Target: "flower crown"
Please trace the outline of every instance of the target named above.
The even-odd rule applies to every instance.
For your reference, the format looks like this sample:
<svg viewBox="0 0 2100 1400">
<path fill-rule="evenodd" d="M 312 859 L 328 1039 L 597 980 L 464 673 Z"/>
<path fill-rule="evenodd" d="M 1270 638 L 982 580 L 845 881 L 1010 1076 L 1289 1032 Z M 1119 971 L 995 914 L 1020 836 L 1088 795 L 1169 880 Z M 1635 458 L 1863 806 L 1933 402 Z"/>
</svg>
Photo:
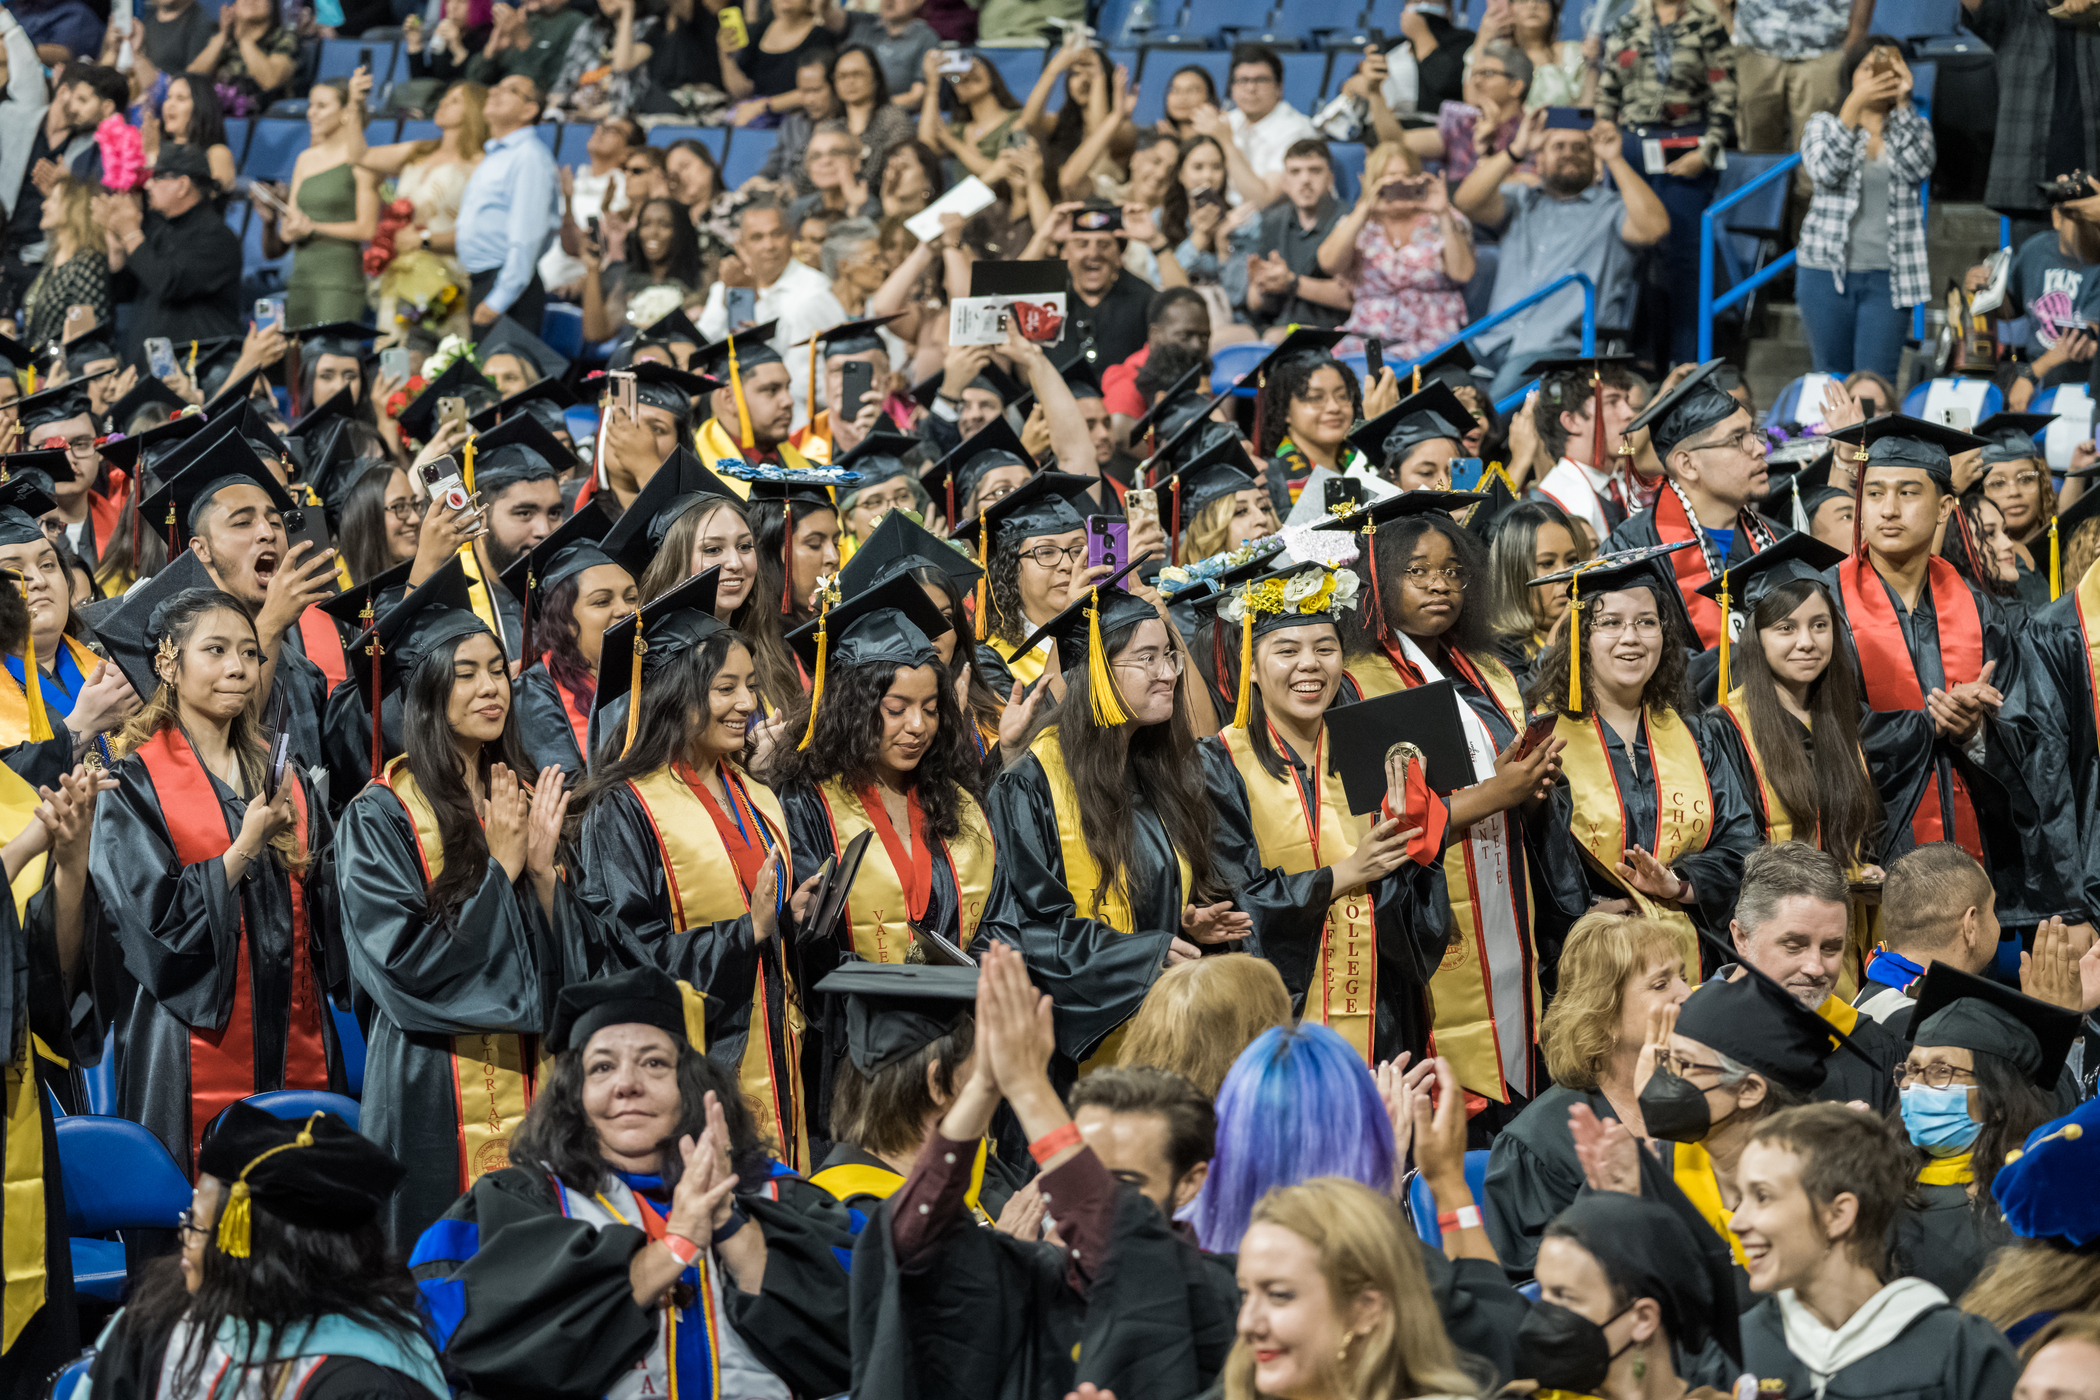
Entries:
<svg viewBox="0 0 2100 1400">
<path fill-rule="evenodd" d="M 1306 615 L 1352 611 L 1356 607 L 1359 582 L 1353 571 L 1329 569 L 1313 564 L 1288 577 L 1274 577 L 1252 581 L 1237 588 L 1217 612 L 1227 622 L 1240 622 L 1250 613 L 1276 615 L 1287 613 Z"/>
</svg>

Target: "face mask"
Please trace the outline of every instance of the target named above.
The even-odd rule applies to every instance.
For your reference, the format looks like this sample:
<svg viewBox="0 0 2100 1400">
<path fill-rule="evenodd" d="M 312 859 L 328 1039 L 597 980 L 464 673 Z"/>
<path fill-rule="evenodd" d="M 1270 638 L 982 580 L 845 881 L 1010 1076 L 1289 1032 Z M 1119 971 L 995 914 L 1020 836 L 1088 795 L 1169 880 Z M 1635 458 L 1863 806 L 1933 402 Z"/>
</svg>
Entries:
<svg viewBox="0 0 2100 1400">
<path fill-rule="evenodd" d="M 1658 1070 L 1639 1094 L 1638 1102 L 1644 1123 L 1650 1135 L 1670 1141 L 1690 1144 L 1700 1142 L 1712 1131 L 1714 1124 L 1705 1092 L 1688 1080 L 1667 1071 Z"/>
<path fill-rule="evenodd" d="M 1541 1391 L 1559 1391 L 1585 1395 L 1598 1395 L 1619 1352 L 1611 1352 L 1603 1327 L 1625 1314 L 1624 1308 L 1601 1326 L 1564 1307 L 1544 1301 L 1533 1304 L 1516 1336 L 1515 1368 L 1518 1379 L 1536 1379 Z"/>
<path fill-rule="evenodd" d="M 1953 1156 L 1969 1148 L 1979 1135 L 1982 1127 L 1969 1113 L 1966 1087 L 1936 1088 L 1924 1085 L 1914 1085 L 1901 1090 L 1901 1117 L 1909 1138 L 1914 1145 L 1934 1156 Z"/>
</svg>

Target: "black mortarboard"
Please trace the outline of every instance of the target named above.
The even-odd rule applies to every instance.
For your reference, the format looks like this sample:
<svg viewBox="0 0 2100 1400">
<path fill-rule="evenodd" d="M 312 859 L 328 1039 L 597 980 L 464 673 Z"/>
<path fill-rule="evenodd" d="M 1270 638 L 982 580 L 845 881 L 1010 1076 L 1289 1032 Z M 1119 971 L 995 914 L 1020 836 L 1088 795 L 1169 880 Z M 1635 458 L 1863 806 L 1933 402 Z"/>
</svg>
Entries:
<svg viewBox="0 0 2100 1400">
<path fill-rule="evenodd" d="M 927 530 L 904 511 L 893 510 L 885 514 L 873 532 L 857 548 L 838 574 L 837 583 L 843 595 L 850 597 L 868 590 L 896 576 L 924 566 L 937 569 L 946 574 L 960 591 L 968 591 L 983 573 L 968 554 Z"/>
<path fill-rule="evenodd" d="M 1696 634 L 1667 556 L 1695 543 L 1687 540 L 1624 550 L 1586 561 L 1568 570 L 1530 580 L 1527 586 L 1560 585 L 1570 594 L 1571 604 L 1609 592 L 1647 587 L 1655 597 L 1659 619 L 1677 618 L 1678 639 L 1696 647 Z M 1568 652 L 1568 687 L 1565 700 L 1570 713 L 1585 713 L 1588 707 L 1579 686 L 1582 652 L 1572 646 Z"/>
<path fill-rule="evenodd" d="M 1926 472 L 1942 491 L 1952 491 L 1952 455 L 1986 447 L 1985 439 L 1949 426 L 1892 412 L 1828 434 L 1839 444 L 1837 449 L 1862 478 L 1868 466 L 1913 468 Z M 1866 455 L 1863 463 L 1857 455 L 1863 444 Z"/>
<path fill-rule="evenodd" d="M 1208 361 L 1198 360 L 1131 424 L 1128 440 L 1135 446 L 1148 431 L 1157 427 L 1166 432 L 1166 417 L 1185 399 L 1191 404 L 1209 402 L 1200 385 L 1209 368 Z"/>
<path fill-rule="evenodd" d="M 127 472 L 134 471 L 142 460 L 149 469 L 162 460 L 178 445 L 207 427 L 208 419 L 201 412 L 180 415 L 136 434 L 114 435 L 100 444 L 99 451 L 106 462 Z"/>
<path fill-rule="evenodd" d="M 307 411 L 284 430 L 283 436 L 289 440 L 316 435 L 356 414 L 359 405 L 348 392 L 338 389 L 316 404 L 308 405 Z"/>
<path fill-rule="evenodd" d="M 2078 1011 L 2046 1003 L 2003 984 L 1968 973 L 1943 959 L 1934 960 L 1920 983 L 1911 1022 L 1913 1044 L 1920 1047 L 1957 1047 L 1998 1056 L 2038 1088 L 2054 1092 L 2071 1046 L 2081 1033 L 2083 1018 Z"/>
<path fill-rule="evenodd" d="M 730 352 L 733 347 L 740 374 L 767 364 L 784 362 L 780 352 L 769 343 L 779 327 L 777 320 L 736 332 L 718 341 L 702 344 L 690 362 L 726 385 L 729 381 Z"/>
<path fill-rule="evenodd" d="M 1389 357 L 1387 363 L 1399 372 L 1402 378 L 1409 378 L 1414 374 L 1419 374 L 1425 382 L 1433 378 L 1451 386 L 1478 383 L 1470 373 L 1477 363 L 1463 339 L 1453 341 L 1441 350 L 1418 362 L 1397 364 Z"/>
<path fill-rule="evenodd" d="M 995 364 L 987 363 L 967 387 L 991 393 L 999 398 L 1003 409 L 1015 409 L 1031 392 L 1027 386 L 1014 378 Z"/>
<path fill-rule="evenodd" d="M 748 487 L 747 500 L 756 519 L 762 504 L 789 504 L 797 511 L 835 511 L 837 507 L 833 492 L 834 488 L 850 489 L 859 482 L 846 483 L 833 480 L 830 469 L 824 468 L 784 475 L 740 476 L 734 469 L 737 464 L 727 464 L 733 478 L 745 481 Z"/>
<path fill-rule="evenodd" d="M 1017 544 L 1029 539 L 1084 529 L 1083 517 L 1074 504 L 1088 494 L 1096 484 L 1095 479 L 1056 471 L 1040 472 L 983 511 L 958 523 L 953 536 L 976 542 L 982 529 L 988 526 L 993 535 L 983 542 L 985 554 L 1009 542 Z"/>
<path fill-rule="evenodd" d="M 0 335 L 0 364 L 13 371 L 25 370 L 36 364 L 36 353 L 30 346 L 10 336 Z"/>
<path fill-rule="evenodd" d="M 37 430 L 42 426 L 78 417 L 91 417 L 90 383 L 101 375 L 82 378 L 74 378 L 56 387 L 44 389 L 18 399 L 14 406 L 24 431 L 23 441 L 33 447 L 42 444 Z"/>
<path fill-rule="evenodd" d="M 470 414 L 469 425 L 477 432 L 489 430 L 518 411 L 529 412 L 553 433 L 559 424 L 563 432 L 567 431 L 562 419 L 562 411 L 578 402 L 577 396 L 560 380 L 545 377 L 517 393 Z"/>
<path fill-rule="evenodd" d="M 1423 777 L 1430 790 L 1444 796 L 1475 781 L 1461 714 L 1466 706 L 1449 680 L 1409 688 L 1349 704 L 1336 705 L 1327 712 L 1329 744 L 1351 811 L 1362 816 L 1378 811 L 1388 789 L 1384 758 L 1391 747 L 1402 740 L 1413 743 L 1423 752 Z"/>
<path fill-rule="evenodd" d="M 381 610 L 379 602 L 380 596 L 406 589 L 414 561 L 408 559 L 372 577 L 355 583 L 316 605 L 345 626 L 359 630 L 367 629 L 370 621 L 363 616 L 365 604 L 369 600 L 373 603 L 375 620 Z"/>
<path fill-rule="evenodd" d="M 1342 340 L 1357 333 L 1340 330 L 1299 326 L 1290 330 L 1258 364 L 1257 372 L 1263 374 L 1282 365 L 1285 359 L 1300 354 L 1332 354 Z"/>
<path fill-rule="evenodd" d="M 499 576 L 512 597 L 524 603 L 531 592 L 530 606 L 537 612 L 546 593 L 564 580 L 597 565 L 619 565 L 619 561 L 606 552 L 602 542 L 613 527 L 596 500 L 587 502 Z"/>
<path fill-rule="evenodd" d="M 677 983 L 661 969 L 645 965 L 620 972 L 565 984 L 560 990 L 547 1039 L 547 1048 L 555 1053 L 584 1049 L 598 1031 L 613 1025 L 644 1024 L 667 1032 L 676 1044 L 689 1041 L 684 1001 Z"/>
<path fill-rule="evenodd" d="M 814 342 L 822 346 L 820 356 L 827 361 L 832 357 L 887 349 L 876 332 L 903 313 L 897 313 L 889 316 L 872 317 L 846 321 L 796 344 L 798 348 L 805 348 Z"/>
<path fill-rule="evenodd" d="M 500 400 L 500 394 L 467 357 L 462 354 L 450 364 L 405 407 L 396 419 L 400 427 L 419 442 L 427 442 L 436 432 L 439 400 L 449 397 L 459 397 L 467 400 L 467 409 L 470 414 L 490 403 Z M 476 403 L 470 389 L 486 397 L 482 402 Z"/>
<path fill-rule="evenodd" d="M 19 475 L 0 480 L 0 507 L 29 518 L 36 530 L 36 539 L 44 537 L 40 519 L 58 508 L 56 499 L 34 475 Z M 35 539 L 15 539 L 5 543 L 34 543 Z"/>
<path fill-rule="evenodd" d="M 1628 435 L 1646 426 L 1651 429 L 1651 441 L 1659 458 L 1665 458 L 1680 443 L 1719 424 L 1739 412 L 1748 413 L 1741 403 L 1722 390 L 1714 381 L 1714 373 L 1728 362 L 1717 357 L 1700 365 L 1676 385 L 1647 404 L 1625 429 Z"/>
<path fill-rule="evenodd" d="M 155 472 L 164 482 L 218 451 L 227 444 L 239 442 L 252 454 L 266 461 L 274 461 L 289 456 L 289 449 L 253 405 L 243 401 L 208 411 L 206 427 L 180 439 L 172 449 L 155 455 Z"/>
<path fill-rule="evenodd" d="M 817 983 L 815 991 L 845 997 L 847 1051 L 856 1069 L 867 1078 L 949 1035 L 975 1007 L 979 968 L 852 961 L 843 963 Z"/>
<path fill-rule="evenodd" d="M 0 473 L 9 476 L 28 474 L 35 478 L 47 490 L 60 482 L 71 482 L 77 477 L 67 453 L 61 450 L 37 449 L 12 453 L 0 458 Z"/>
<path fill-rule="evenodd" d="M 472 611 L 470 584 L 458 556 L 449 559 L 391 609 L 379 617 L 375 628 L 381 648 L 381 690 L 390 694 L 398 689 L 424 658 L 442 647 L 478 633 L 491 633 L 487 624 Z M 365 702 L 365 714 L 370 715 L 377 699 L 370 693 L 371 673 L 369 665 L 360 664 L 349 667 Z M 362 657 L 373 639 L 369 631 L 350 644 L 351 657 Z"/>
<path fill-rule="evenodd" d="M 1990 467 L 2002 462 L 2041 458 L 2044 454 L 2038 445 L 2038 437 L 2059 416 L 2055 414 L 2000 412 L 1986 418 L 1972 429 L 1976 436 L 1986 439 L 1988 445 L 1983 450 L 1982 464 L 1987 474 Z M 1983 481 L 1980 476 L 1972 489 L 1980 489 Z"/>
<path fill-rule="evenodd" d="M 1183 459 L 1188 452 L 1201 449 L 1201 434 L 1207 432 L 1205 424 L 1217 421 L 1211 417 L 1215 409 L 1233 395 L 1234 389 L 1230 386 L 1207 399 L 1188 395 L 1161 414 L 1154 437 L 1156 445 L 1152 455 L 1141 464 L 1141 468 L 1150 468 L 1156 463 L 1172 464 Z"/>
<path fill-rule="evenodd" d="M 169 599 L 190 590 L 220 591 L 203 563 L 192 550 L 182 549 L 173 555 L 166 566 L 120 599 L 114 611 L 99 616 L 92 627 L 107 653 L 143 700 L 152 697 L 161 684 L 154 665 L 159 639 L 154 626 L 162 617 L 160 609 Z"/>
<path fill-rule="evenodd" d="M 215 1129 L 202 1142 L 197 1159 L 198 1172 L 224 1181 L 251 1207 L 298 1227 L 347 1234 L 372 1221 L 407 1174 L 401 1162 L 334 1113 L 321 1112 L 283 1119 L 247 1102 L 234 1102 L 217 1118 Z M 249 1215 L 237 1198 L 222 1209 L 217 1236 L 218 1248 L 245 1258 L 251 1248 Z"/>
<path fill-rule="evenodd" d="M 1372 525 L 1383 526 L 1403 517 L 1438 511 L 1452 515 L 1485 498 L 1481 492 L 1412 490 L 1398 492 L 1361 505 L 1347 514 L 1330 517 L 1313 525 L 1313 529 L 1359 532 Z"/>
<path fill-rule="evenodd" d="M 669 347 L 678 344 L 687 344 L 697 349 L 709 345 L 707 338 L 681 307 L 674 310 L 638 331 L 634 343 L 636 347 L 651 344 Z M 741 341 L 738 346 L 739 357 L 743 356 L 744 348 Z"/>
<path fill-rule="evenodd" d="M 614 700 L 630 694 L 634 679 L 634 645 L 638 627 L 647 647 L 640 657 L 640 671 L 644 680 L 716 633 L 731 629 L 713 615 L 720 571 L 719 564 L 700 573 L 611 626 L 603 636 L 599 682 L 593 708 L 601 713 Z"/>
<path fill-rule="evenodd" d="M 704 374 L 680 370 L 673 366 L 654 361 L 640 361 L 629 366 L 636 379 L 637 405 L 654 407 L 683 416 L 693 413 L 693 405 L 727 383 L 726 376 L 719 380 Z"/>
<path fill-rule="evenodd" d="M 932 374 L 913 384 L 909 391 L 909 396 L 923 408 L 931 411 L 934 402 L 945 379 L 945 370 L 937 370 Z"/>
<path fill-rule="evenodd" d="M 311 356 L 325 354 L 362 360 L 368 352 L 368 343 L 380 333 L 376 329 L 352 321 L 338 320 L 311 324 L 291 329 L 287 334 L 298 341 L 303 355 Z"/>
<path fill-rule="evenodd" d="M 329 509 L 332 524 L 337 522 L 350 492 L 371 466 L 384 464 L 383 458 L 357 458 L 350 420 L 340 419 L 293 445 L 302 453 L 300 476 Z"/>
<path fill-rule="evenodd" d="M 274 474 L 238 434 L 229 433 L 219 438 L 208 459 L 192 458 L 165 478 L 161 486 L 141 504 L 142 527 L 164 533 L 169 527 L 169 510 L 173 509 L 174 549 L 194 534 L 195 512 L 223 489 L 235 485 L 252 485 L 264 491 L 272 506 L 280 512 L 292 509 L 295 503 Z M 199 435 L 183 445 L 185 451 L 202 439 Z"/>
<path fill-rule="evenodd" d="M 237 404 L 254 402 L 258 387 L 267 395 L 271 389 L 265 380 L 265 368 L 258 367 L 245 371 L 239 378 L 221 377 L 216 388 L 206 388 L 208 381 L 200 382 L 198 387 L 206 393 L 205 410 L 216 413 Z"/>
<path fill-rule="evenodd" d="M 530 367 L 532 380 L 562 379 L 569 373 L 572 363 L 537 335 L 507 315 L 501 315 L 477 341 L 476 351 L 484 366 L 491 356 L 502 354 L 515 356 Z"/>
<path fill-rule="evenodd" d="M 1622 353 L 1541 357 L 1530 362 L 1525 371 L 1526 376 L 1538 378 L 1559 374 L 1580 375 L 1586 379 L 1593 373 L 1612 366 L 1629 372 L 1636 361 L 1635 355 Z"/>
<path fill-rule="evenodd" d="M 2067 546 L 2073 533 L 2087 522 L 2100 517 L 2100 489 L 2095 489 L 2090 485 L 2073 503 L 2061 507 L 2055 519 L 2055 526 L 2062 545 Z"/>
<path fill-rule="evenodd" d="M 1725 582 L 1733 608 L 1748 614 L 1771 589 L 1791 582 L 1815 579 L 1845 559 L 1845 553 L 1804 532 L 1792 532 L 1745 560 L 1729 562 L 1721 578 L 1712 579 L 1698 588 L 1698 593 L 1718 601 Z M 1586 575 L 1585 588 L 1590 586 Z"/>
<path fill-rule="evenodd" d="M 1388 470 L 1423 442 L 1444 439 L 1457 446 L 1477 421 L 1447 384 L 1434 382 L 1402 399 L 1394 408 L 1359 426 L 1345 439 L 1370 461 Z"/>
<path fill-rule="evenodd" d="M 577 458 L 529 414 L 514 414 L 496 427 L 474 436 L 474 489 L 486 504 L 498 493 L 517 482 L 550 480 L 577 465 Z"/>
<path fill-rule="evenodd" d="M 1250 463 L 1237 431 L 1223 424 L 1216 424 L 1217 433 L 1208 435 L 1208 442 L 1177 471 L 1155 481 L 1157 489 L 1172 493 L 1175 483 L 1179 483 L 1178 511 L 1180 520 L 1185 527 L 1202 510 L 1219 499 L 1256 486 L 1256 482 L 1249 472 Z"/>
<path fill-rule="evenodd" d="M 1675 1031 L 1726 1055 L 1796 1093 L 1810 1095 L 1824 1082 L 1828 1060 L 1840 1043 L 1839 1033 L 1824 1018 L 1804 1007 L 1788 990 L 1746 962 L 1733 980 L 1716 977 L 1700 983 L 1680 1006 Z"/>
<path fill-rule="evenodd" d="M 1706 1243 L 1676 1210 L 1661 1200 L 1614 1190 L 1583 1192 L 1551 1221 L 1553 1235 L 1567 1237 L 1593 1257 L 1617 1297 L 1655 1299 L 1665 1334 L 1688 1355 L 1699 1353 L 1716 1333 L 1721 1305 L 1733 1309 L 1735 1299 L 1717 1288 L 1727 1276 L 1707 1267 Z M 1724 1325 L 1717 1330 L 1725 1337 L 1737 1329 Z M 1724 1344 L 1723 1349 L 1733 1356 L 1737 1350 Z"/>
<path fill-rule="evenodd" d="M 605 552 L 639 579 L 659 549 L 673 524 L 686 510 L 704 499 L 723 499 L 743 511 L 743 501 L 728 483 L 707 468 L 690 448 L 681 444 L 656 470 L 602 541 Z"/>
<path fill-rule="evenodd" d="M 89 365 L 110 360 L 112 372 L 121 366 L 116 363 L 120 358 L 116 349 L 114 328 L 105 322 L 80 333 L 63 345 L 65 362 L 69 375 L 80 376 L 85 374 Z"/>
<path fill-rule="evenodd" d="M 2084 1249 L 2100 1239 L 2100 1193 L 2091 1188 L 2100 1175 L 2100 1099 L 2089 1099 L 2069 1114 L 2037 1127 L 2019 1147 L 2007 1152 L 1991 1188 L 2013 1233 L 2023 1238 L 2053 1241 L 2071 1249 Z"/>
<path fill-rule="evenodd" d="M 1070 361 L 1058 367 L 1059 374 L 1076 399 L 1101 398 L 1104 392 L 1098 372 L 1080 353 L 1074 355 Z"/>
<path fill-rule="evenodd" d="M 143 411 L 156 405 L 165 406 L 172 414 L 177 415 L 190 406 L 163 382 L 150 376 L 141 376 L 133 388 L 111 405 L 107 416 L 116 432 L 128 432 L 131 422 Z"/>
<path fill-rule="evenodd" d="M 789 631 L 784 638 L 813 675 L 817 673 L 821 631 L 828 668 L 878 663 L 903 667 L 940 664 L 933 640 L 953 629 L 949 619 L 914 579 L 899 575 L 831 606 L 820 618 Z"/>
<path fill-rule="evenodd" d="M 849 490 L 856 492 L 899 476 L 910 476 L 917 481 L 916 471 L 904 458 L 921 444 L 921 439 L 878 427 L 851 450 L 835 460 L 831 465 L 859 473 L 860 479 Z"/>
<path fill-rule="evenodd" d="M 1022 445 L 1018 436 L 1002 415 L 995 415 L 986 425 L 930 467 L 920 480 L 931 495 L 941 496 L 952 478 L 954 489 L 954 505 L 958 510 L 971 497 L 985 473 L 1002 466 L 1022 466 L 1034 474 L 1039 466 Z M 951 526 L 959 525 L 952 510 L 949 516 Z"/>
</svg>

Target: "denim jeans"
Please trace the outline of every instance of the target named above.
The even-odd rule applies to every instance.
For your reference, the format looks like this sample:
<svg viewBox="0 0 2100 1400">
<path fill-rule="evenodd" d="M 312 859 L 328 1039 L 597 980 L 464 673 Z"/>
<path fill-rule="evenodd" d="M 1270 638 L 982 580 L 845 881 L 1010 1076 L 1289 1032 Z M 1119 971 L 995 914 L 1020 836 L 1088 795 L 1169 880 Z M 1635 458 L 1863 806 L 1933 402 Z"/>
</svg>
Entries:
<svg viewBox="0 0 2100 1400">
<path fill-rule="evenodd" d="M 1911 309 L 1890 304 L 1890 275 L 1887 270 L 1847 272 L 1842 293 L 1837 288 L 1836 275 L 1826 270 L 1802 267 L 1796 270 L 1796 301 L 1809 337 L 1815 371 L 1841 376 L 1860 370 L 1874 370 L 1894 382 L 1899 369 L 1903 344 L 1911 325 Z"/>
</svg>

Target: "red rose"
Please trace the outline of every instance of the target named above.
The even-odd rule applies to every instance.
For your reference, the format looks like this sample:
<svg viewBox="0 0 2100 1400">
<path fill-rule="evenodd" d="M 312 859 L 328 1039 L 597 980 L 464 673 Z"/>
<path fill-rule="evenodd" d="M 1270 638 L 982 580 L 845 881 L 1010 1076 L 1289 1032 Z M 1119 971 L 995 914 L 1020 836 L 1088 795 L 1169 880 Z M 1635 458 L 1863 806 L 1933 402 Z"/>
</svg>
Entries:
<svg viewBox="0 0 2100 1400">
<path fill-rule="evenodd" d="M 1634 48 L 1629 47 L 1619 52 L 1618 62 L 1622 69 L 1632 69 L 1637 61 L 1637 53 Z"/>
</svg>

